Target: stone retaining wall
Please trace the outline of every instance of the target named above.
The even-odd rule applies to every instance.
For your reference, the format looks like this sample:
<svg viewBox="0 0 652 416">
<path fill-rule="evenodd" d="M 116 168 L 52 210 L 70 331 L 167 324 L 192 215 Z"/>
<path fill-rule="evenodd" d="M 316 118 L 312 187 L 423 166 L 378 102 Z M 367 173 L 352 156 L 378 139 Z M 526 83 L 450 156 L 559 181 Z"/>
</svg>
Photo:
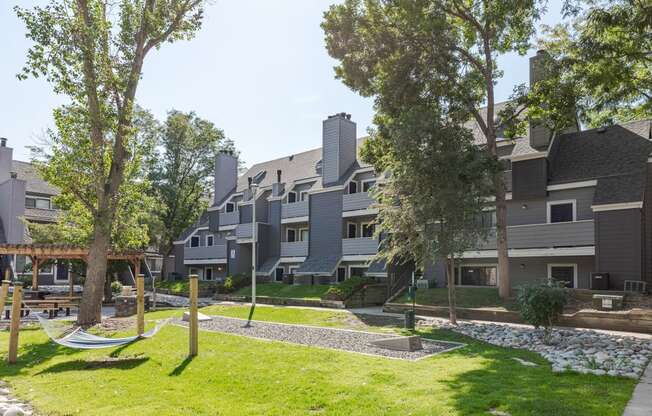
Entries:
<svg viewBox="0 0 652 416">
<path fill-rule="evenodd" d="M 560 326 L 612 330 L 618 331 L 652 333 L 652 310 L 633 309 L 628 311 L 615 311 L 611 312 L 601 311 L 584 310 L 569 314 L 563 314 L 558 325 Z M 514 323 L 523 323 L 518 312 L 488 309 L 457 308 L 457 316 L 461 319 Z M 416 305 L 416 313 L 420 315 L 442 317 L 448 318 L 448 307 L 424 305 Z M 386 303 L 383 310 L 392 313 L 402 313 L 411 308 L 411 305 L 392 303 Z"/>
<path fill-rule="evenodd" d="M 344 309 L 346 306 L 344 302 L 331 300 L 310 299 L 292 298 L 279 298 L 273 297 L 257 296 L 256 299 L 257 303 L 274 305 L 295 306 L 320 307 L 340 309 Z M 251 296 L 243 296 L 233 295 L 220 294 L 215 295 L 214 299 L 223 301 L 244 302 L 251 302 Z"/>
</svg>

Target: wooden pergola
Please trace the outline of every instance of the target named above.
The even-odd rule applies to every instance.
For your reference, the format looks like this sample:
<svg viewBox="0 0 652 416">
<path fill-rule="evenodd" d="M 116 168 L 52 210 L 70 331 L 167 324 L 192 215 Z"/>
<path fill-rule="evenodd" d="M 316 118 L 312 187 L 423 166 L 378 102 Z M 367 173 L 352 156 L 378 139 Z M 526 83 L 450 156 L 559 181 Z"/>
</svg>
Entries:
<svg viewBox="0 0 652 416">
<path fill-rule="evenodd" d="M 46 261 L 59 259 L 76 260 L 81 260 L 87 263 L 89 252 L 89 248 L 60 244 L 0 244 L 0 255 L 6 255 L 11 256 L 18 255 L 22 255 L 30 257 L 32 262 L 32 290 L 38 290 L 38 277 L 39 265 Z M 108 260 L 128 261 L 134 268 L 134 276 L 140 275 L 140 265 L 145 257 L 144 251 L 134 251 L 115 252 L 110 250 L 108 254 Z M 74 287 L 72 276 L 69 274 L 70 293 L 72 294 Z"/>
</svg>

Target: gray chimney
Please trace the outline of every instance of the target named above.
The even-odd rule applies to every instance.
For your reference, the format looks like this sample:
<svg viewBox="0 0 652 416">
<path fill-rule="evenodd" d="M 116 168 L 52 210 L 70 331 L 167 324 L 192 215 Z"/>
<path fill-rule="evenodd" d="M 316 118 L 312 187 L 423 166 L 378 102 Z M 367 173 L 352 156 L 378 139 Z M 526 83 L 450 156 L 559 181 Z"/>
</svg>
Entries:
<svg viewBox="0 0 652 416">
<path fill-rule="evenodd" d="M 542 124 L 540 120 L 530 120 L 529 135 L 530 146 L 539 150 L 546 150 L 552 137 L 552 131 Z M 550 59 L 550 55 L 544 50 L 538 50 L 535 56 L 531 57 L 529 61 L 530 77 L 530 87 L 534 86 L 539 81 L 545 79 L 545 67 L 546 61 Z"/>
<path fill-rule="evenodd" d="M 238 158 L 230 154 L 222 152 L 217 155 L 215 163 L 215 175 L 214 204 L 218 204 L 230 193 L 236 188 L 237 180 Z"/>
<path fill-rule="evenodd" d="M 282 180 L 282 172 L 281 170 L 277 170 L 277 180 L 276 182 L 272 184 L 272 195 L 273 197 L 277 197 L 281 195 L 283 191 Z"/>
<path fill-rule="evenodd" d="M 351 119 L 351 115 L 344 113 L 338 113 L 327 118 L 323 123 L 322 175 L 324 186 L 328 186 L 337 183 L 347 171 L 356 161 L 357 142 L 356 135 L 356 125 Z"/>
<path fill-rule="evenodd" d="M 6 138 L 0 138 L 0 183 L 4 183 L 6 181 L 10 179 L 10 173 L 12 169 L 13 152 L 12 148 L 6 146 L 7 140 Z"/>
</svg>

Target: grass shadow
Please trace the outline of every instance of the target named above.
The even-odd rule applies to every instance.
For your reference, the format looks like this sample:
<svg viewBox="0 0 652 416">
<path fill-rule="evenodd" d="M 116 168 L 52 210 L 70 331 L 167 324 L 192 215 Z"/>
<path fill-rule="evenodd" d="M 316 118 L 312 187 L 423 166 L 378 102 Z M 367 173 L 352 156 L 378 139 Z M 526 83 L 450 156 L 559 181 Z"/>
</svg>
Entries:
<svg viewBox="0 0 652 416">
<path fill-rule="evenodd" d="M 195 357 L 193 356 L 187 356 L 173 371 L 169 373 L 169 376 L 180 376 L 188 365 L 193 361 Z"/>
<path fill-rule="evenodd" d="M 70 371 L 90 371 L 107 369 L 130 370 L 135 368 L 143 364 L 150 359 L 147 357 L 140 357 L 138 358 L 130 358 L 94 360 L 78 360 L 68 361 L 56 364 L 36 373 L 36 375 L 59 373 Z"/>
</svg>

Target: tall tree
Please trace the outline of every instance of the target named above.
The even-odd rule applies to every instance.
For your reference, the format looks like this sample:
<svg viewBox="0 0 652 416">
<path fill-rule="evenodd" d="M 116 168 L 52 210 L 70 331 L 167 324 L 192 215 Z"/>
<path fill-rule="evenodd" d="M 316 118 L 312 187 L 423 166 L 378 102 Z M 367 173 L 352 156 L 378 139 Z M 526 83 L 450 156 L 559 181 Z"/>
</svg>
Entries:
<svg viewBox="0 0 652 416">
<path fill-rule="evenodd" d="M 443 101 L 447 119 L 461 126 L 471 120 L 476 124 L 489 154 L 495 157 L 497 133 L 502 130 L 514 135 L 519 125 L 518 116 L 523 107 L 507 105 L 497 113 L 494 86 L 502 74 L 495 61 L 499 55 L 514 52 L 525 55 L 546 0 L 419 0 L 415 1 L 347 0 L 342 4 L 333 6 L 326 12 L 323 27 L 329 54 L 340 62 L 335 69 L 337 77 L 354 90 L 365 96 L 374 96 L 377 111 L 392 116 L 412 107 L 435 101 Z M 511 291 L 507 240 L 506 193 L 502 172 L 493 175 L 497 216 L 497 236 L 499 283 L 501 296 L 508 297 Z M 515 95 L 522 96 L 525 91 L 523 85 L 515 88 Z"/>
<path fill-rule="evenodd" d="M 197 117 L 194 112 L 185 113 L 174 110 L 169 113 L 157 141 L 159 148 L 158 156 L 149 178 L 153 185 L 152 189 L 153 195 L 159 203 L 156 215 L 160 226 L 154 232 L 153 237 L 156 241 L 160 254 L 166 258 L 172 253 L 174 240 L 201 215 L 206 208 L 213 183 L 215 157 L 219 151 L 236 152 L 232 140 L 225 139 L 223 131 L 210 122 Z"/>
<path fill-rule="evenodd" d="M 652 117 L 652 5 L 649 1 L 633 0 L 569 0 L 566 4 L 568 13 L 573 21 L 547 28 L 541 44 L 554 58 L 550 65 L 549 88 L 554 88 L 554 93 L 548 90 L 534 91 L 535 108 L 541 108 L 542 103 L 549 107 L 551 116 L 569 111 L 551 101 L 564 94 L 575 97 L 575 106 L 582 122 L 592 128 L 608 124 Z"/>
<path fill-rule="evenodd" d="M 130 152 L 134 134 L 133 114 L 136 94 L 146 57 L 154 49 L 161 47 L 163 43 L 192 38 L 201 26 L 204 0 L 119 0 L 112 2 L 105 0 L 51 0 L 46 6 L 27 9 L 16 7 L 16 11 L 27 27 L 27 37 L 34 42 L 27 55 L 27 62 L 19 78 L 44 76 L 53 86 L 54 91 L 67 96 L 70 103 L 59 113 L 74 113 L 73 121 L 55 113 L 59 133 L 70 138 L 73 147 L 62 146 L 54 148 L 51 163 L 60 166 L 60 175 L 53 183 L 65 194 L 75 195 L 92 214 L 92 235 L 89 248 L 88 269 L 78 320 L 79 325 L 93 324 L 101 320 L 101 302 L 107 269 L 107 257 L 111 244 L 112 229 L 121 200 L 126 173 L 134 154 Z"/>
<path fill-rule="evenodd" d="M 379 255 L 392 262 L 414 259 L 415 263 L 423 269 L 426 265 L 442 261 L 446 266 L 450 322 L 456 325 L 455 286 L 455 261 L 461 254 L 487 237 L 493 223 L 492 219 L 494 212 L 488 199 L 494 193 L 492 175 L 501 168 L 494 158 L 476 145 L 470 131 L 432 116 L 438 112 L 429 109 L 414 107 L 396 117 L 379 117 L 379 130 L 363 146 L 363 158 L 374 165 L 377 170 L 391 172 L 391 180 L 378 186 L 374 194 L 378 201 L 378 232 L 388 236 L 382 243 Z"/>
</svg>

